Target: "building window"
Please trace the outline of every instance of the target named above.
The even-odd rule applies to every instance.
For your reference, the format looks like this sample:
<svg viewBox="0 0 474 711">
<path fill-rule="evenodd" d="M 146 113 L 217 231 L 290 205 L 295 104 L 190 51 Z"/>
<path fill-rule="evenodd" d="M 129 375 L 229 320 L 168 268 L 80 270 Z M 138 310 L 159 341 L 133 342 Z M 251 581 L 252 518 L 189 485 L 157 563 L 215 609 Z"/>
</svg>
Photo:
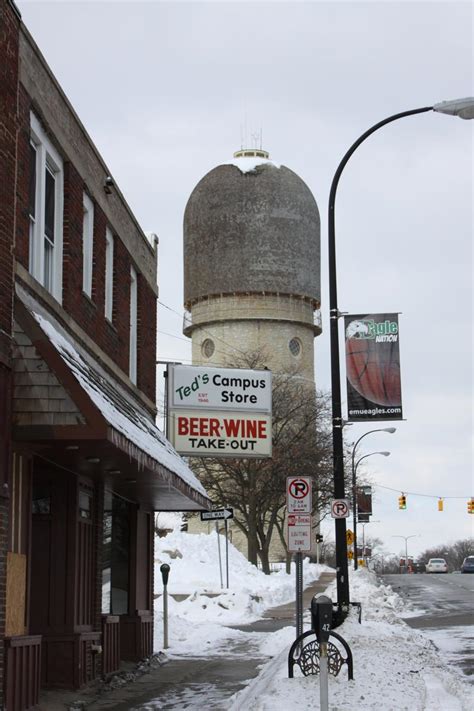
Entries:
<svg viewBox="0 0 474 711">
<path fill-rule="evenodd" d="M 129 374 L 130 378 L 135 385 L 137 382 L 137 323 L 138 319 L 137 308 L 137 271 L 131 266 L 130 304 L 130 329 Z"/>
<path fill-rule="evenodd" d="M 94 206 L 92 201 L 85 192 L 83 195 L 83 290 L 90 298 L 92 295 L 92 282 L 93 260 L 93 237 L 94 215 Z"/>
<path fill-rule="evenodd" d="M 297 357 L 300 355 L 301 351 L 301 344 L 300 340 L 296 338 L 292 338 L 289 343 L 289 348 L 290 352 L 293 356 Z"/>
<path fill-rule="evenodd" d="M 63 168 L 62 159 L 47 137 L 43 128 L 34 114 L 31 114 L 30 169 L 29 192 L 29 271 L 57 300 L 61 302 L 62 284 L 63 220 Z"/>
<path fill-rule="evenodd" d="M 114 251 L 114 238 L 112 233 L 108 227 L 106 230 L 106 241 L 105 264 L 105 315 L 108 320 L 112 322 L 113 308 L 113 289 L 114 275 L 113 271 Z"/>
<path fill-rule="evenodd" d="M 91 496 L 83 491 L 79 491 L 79 499 L 78 503 L 79 515 L 80 518 L 90 520 L 92 511 L 91 500 Z"/>
<path fill-rule="evenodd" d="M 215 349 L 215 347 L 214 342 L 210 339 L 205 339 L 203 343 L 202 344 L 201 348 L 203 356 L 207 358 L 211 358 L 214 353 Z"/>
<path fill-rule="evenodd" d="M 51 512 L 51 490 L 49 486 L 35 484 L 33 485 L 32 502 L 32 514 L 45 514 L 49 515 Z"/>
<path fill-rule="evenodd" d="M 119 615 L 128 613 L 128 608 L 130 585 L 129 573 L 130 569 L 130 505 L 125 501 L 105 490 L 104 505 L 104 517 L 102 545 L 102 614 L 108 614 Z"/>
</svg>

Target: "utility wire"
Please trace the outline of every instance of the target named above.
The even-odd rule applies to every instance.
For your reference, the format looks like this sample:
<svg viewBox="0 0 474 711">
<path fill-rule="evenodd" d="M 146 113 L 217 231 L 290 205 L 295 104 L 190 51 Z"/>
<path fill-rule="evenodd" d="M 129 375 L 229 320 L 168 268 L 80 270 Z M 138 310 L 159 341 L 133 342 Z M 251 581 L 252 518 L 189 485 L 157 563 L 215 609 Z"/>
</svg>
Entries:
<svg viewBox="0 0 474 711">
<path fill-rule="evenodd" d="M 376 488 L 380 488 L 399 493 L 402 493 L 406 495 L 423 497 L 439 499 L 460 499 L 464 500 L 470 497 L 462 496 L 442 496 L 430 494 L 424 494 L 416 492 L 411 492 L 404 489 L 398 489 L 385 486 L 378 484 L 372 484 Z"/>
<path fill-rule="evenodd" d="M 245 356 L 247 355 L 247 352 L 240 349 L 228 343 L 223 339 L 199 325 L 200 329 L 211 337 L 220 341 L 229 348 Z M 183 340 L 191 345 L 190 339 L 184 338 L 158 329 L 157 332 L 179 340 Z M 158 299 L 158 303 L 166 309 L 178 316 L 182 320 L 182 314 Z M 292 376 L 301 380 L 305 380 L 310 383 L 315 384 L 315 380 L 297 374 Z M 225 351 L 216 349 L 215 354 L 226 356 L 230 354 Z M 210 360 L 206 365 L 212 366 L 216 366 L 220 365 Z M 288 373 L 280 373 L 276 371 L 271 371 L 276 375 L 288 375 Z M 193 362 L 188 359 L 180 359 L 189 362 Z"/>
</svg>

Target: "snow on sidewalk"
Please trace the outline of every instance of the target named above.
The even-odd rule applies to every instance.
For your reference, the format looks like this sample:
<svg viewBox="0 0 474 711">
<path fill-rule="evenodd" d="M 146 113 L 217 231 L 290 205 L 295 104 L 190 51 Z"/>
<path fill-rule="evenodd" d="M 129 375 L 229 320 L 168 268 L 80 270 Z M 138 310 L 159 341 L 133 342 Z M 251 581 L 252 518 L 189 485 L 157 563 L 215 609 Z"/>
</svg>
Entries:
<svg viewBox="0 0 474 711">
<path fill-rule="evenodd" d="M 345 667 L 337 678 L 329 677 L 329 708 L 334 711 L 471 711 L 471 688 L 467 680 L 446 665 L 436 648 L 421 632 L 410 628 L 397 616 L 403 609 L 403 600 L 388 586 L 378 586 L 374 575 L 363 569 L 351 575 L 351 598 L 362 603 L 363 615 L 361 626 L 354 612 L 337 631 L 350 645 L 354 660 L 354 681 L 348 681 Z M 274 648 L 283 650 L 264 667 L 258 679 L 234 697 L 233 704 L 229 705 L 230 711 L 284 711 L 291 706 L 301 711 L 319 710 L 319 676 L 288 678 L 287 663 L 288 650 L 294 638 L 293 628 L 286 628 L 266 637 L 261 648 L 262 653 Z M 336 599 L 335 584 L 326 591 L 332 598 Z"/>
<path fill-rule="evenodd" d="M 216 534 L 186 534 L 175 530 L 165 538 L 156 538 L 155 583 L 157 594 L 162 593 L 160 565 L 165 562 L 170 564 L 169 593 L 189 595 L 182 603 L 169 598 L 169 631 L 170 647 L 167 653 L 172 657 L 201 656 L 211 649 L 213 655 L 231 655 L 251 648 L 255 655 L 270 659 L 255 680 L 226 703 L 225 707 L 234 711 L 285 711 L 293 707 L 301 711 L 319 710 L 319 676 L 287 678 L 287 655 L 294 638 L 294 625 L 272 633 L 247 633 L 225 626 L 231 624 L 245 624 L 260 618 L 264 610 L 294 599 L 294 570 L 290 577 L 282 570 L 267 576 L 250 564 L 233 546 L 229 545 L 230 589 L 222 591 L 219 575 Z M 362 602 L 362 625 L 354 612 L 337 631 L 345 638 L 352 650 L 354 662 L 354 680 L 349 682 L 344 667 L 338 678 L 329 678 L 329 708 L 333 711 L 471 711 L 471 688 L 465 676 L 445 664 L 445 660 L 430 640 L 419 631 L 409 627 L 400 617 L 407 613 L 402 599 L 390 587 L 378 584 L 375 575 L 363 569 L 350 573 L 351 600 Z M 155 650 L 160 649 L 162 638 L 162 598 L 155 599 Z M 305 586 L 329 568 L 304 562 Z M 326 591 L 336 601 L 335 583 Z M 306 614 L 305 629 L 309 629 L 309 613 Z M 224 540 L 221 536 L 223 563 L 224 559 Z"/>
</svg>

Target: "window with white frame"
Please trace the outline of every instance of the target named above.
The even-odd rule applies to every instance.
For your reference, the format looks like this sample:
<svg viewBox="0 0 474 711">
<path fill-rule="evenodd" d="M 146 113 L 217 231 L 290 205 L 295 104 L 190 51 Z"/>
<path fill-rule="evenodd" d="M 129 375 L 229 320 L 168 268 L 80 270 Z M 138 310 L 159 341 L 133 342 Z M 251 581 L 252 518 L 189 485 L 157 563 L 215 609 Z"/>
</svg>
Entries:
<svg viewBox="0 0 474 711">
<path fill-rule="evenodd" d="M 94 206 L 92 201 L 88 195 L 84 192 L 83 197 L 83 290 L 90 298 L 92 294 L 93 253 L 93 237 L 94 215 Z"/>
<path fill-rule="evenodd" d="M 137 382 L 137 324 L 138 320 L 137 305 L 137 290 L 138 284 L 137 277 L 137 273 L 133 266 L 131 268 L 130 302 L 130 342 L 129 365 L 129 374 L 130 378 L 135 385 Z"/>
<path fill-rule="evenodd" d="M 29 224 L 29 271 L 57 300 L 61 302 L 62 290 L 63 225 L 63 165 L 61 157 L 50 141 L 36 116 L 31 113 L 30 118 L 31 137 L 30 142 Z"/>
<path fill-rule="evenodd" d="M 113 314 L 113 297 L 114 275 L 113 267 L 114 257 L 114 238 L 111 231 L 107 226 L 106 231 L 106 240 L 105 263 L 105 315 L 108 320 L 112 322 Z"/>
</svg>

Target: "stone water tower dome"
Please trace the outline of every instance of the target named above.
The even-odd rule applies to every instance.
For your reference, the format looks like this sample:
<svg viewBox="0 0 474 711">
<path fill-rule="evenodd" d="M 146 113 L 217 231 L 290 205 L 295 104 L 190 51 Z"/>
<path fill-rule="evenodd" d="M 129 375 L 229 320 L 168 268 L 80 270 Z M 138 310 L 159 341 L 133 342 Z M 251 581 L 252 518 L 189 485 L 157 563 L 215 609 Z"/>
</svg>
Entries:
<svg viewBox="0 0 474 711">
<path fill-rule="evenodd" d="M 187 313 L 183 332 L 193 338 L 193 363 L 229 364 L 233 354 L 265 348 L 269 352 L 268 367 L 279 370 L 298 365 L 313 379 L 313 338 L 320 333 L 319 315 L 320 299 L 320 222 L 317 204 L 310 190 L 301 178 L 291 170 L 270 160 L 267 152 L 260 149 L 244 149 L 234 154 L 234 160 L 215 168 L 205 175 L 193 190 L 186 207 L 184 219 L 184 300 Z"/>
</svg>

